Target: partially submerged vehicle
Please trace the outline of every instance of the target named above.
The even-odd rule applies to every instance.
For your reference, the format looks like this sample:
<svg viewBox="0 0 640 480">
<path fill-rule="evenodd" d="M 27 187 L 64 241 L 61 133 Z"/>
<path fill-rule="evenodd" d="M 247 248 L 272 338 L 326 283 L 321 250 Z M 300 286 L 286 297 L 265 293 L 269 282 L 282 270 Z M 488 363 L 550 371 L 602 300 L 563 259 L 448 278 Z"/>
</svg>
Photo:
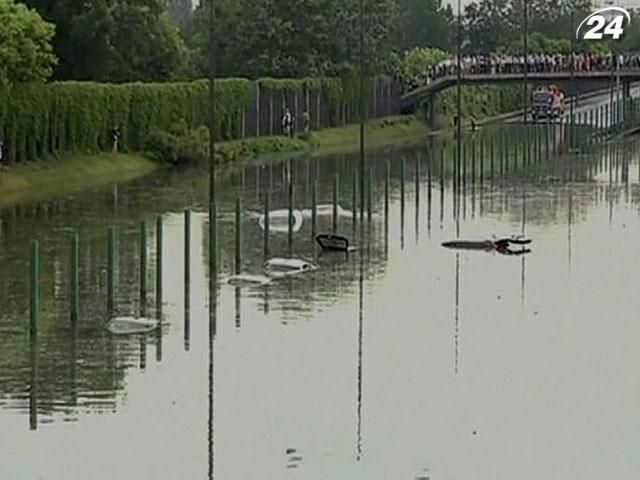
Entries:
<svg viewBox="0 0 640 480">
<path fill-rule="evenodd" d="M 318 268 L 315 264 L 302 259 L 292 258 L 273 258 L 265 262 L 264 267 L 265 276 L 266 275 L 273 278 L 280 278 L 294 276 L 314 271 Z"/>
<path fill-rule="evenodd" d="M 330 251 L 347 252 L 355 250 L 354 247 L 350 247 L 350 243 L 348 238 L 343 236 L 332 234 L 318 234 L 315 239 L 316 241 L 323 251 Z"/>
<path fill-rule="evenodd" d="M 334 204 L 320 204 L 316 206 L 316 214 L 318 217 L 329 216 L 333 216 L 334 210 Z M 354 214 L 351 210 L 347 210 L 340 205 L 337 205 L 336 212 L 338 217 L 352 219 Z M 302 212 L 303 217 L 308 218 L 312 218 L 312 209 L 303 209 Z"/>
<path fill-rule="evenodd" d="M 241 274 L 230 277 L 227 281 L 228 284 L 238 287 L 258 287 L 263 286 L 268 284 L 272 281 L 271 277 L 260 275 Z"/>
<path fill-rule="evenodd" d="M 105 328 L 113 335 L 121 335 L 144 334 L 154 331 L 159 325 L 159 320 L 146 318 L 122 317 L 113 317 L 107 324 Z"/>
<path fill-rule="evenodd" d="M 515 236 L 505 237 L 488 240 L 471 241 L 467 240 L 456 240 L 442 243 L 442 247 L 460 250 L 473 250 L 494 251 L 506 255 L 519 255 L 529 253 L 532 251 L 523 247 L 527 245 L 531 244 L 532 240 L 519 235 Z M 514 250 L 513 246 L 518 246 L 522 248 Z"/>
<path fill-rule="evenodd" d="M 531 106 L 531 114 L 534 121 L 536 120 L 553 119 L 563 115 L 565 110 L 565 98 L 564 94 L 559 88 L 554 85 L 551 85 L 547 87 L 539 87 L 532 93 Z"/>
<path fill-rule="evenodd" d="M 288 209 L 282 209 L 278 210 L 269 211 L 269 231 L 272 232 L 287 233 L 289 230 L 289 223 L 290 215 Z M 299 210 L 293 210 L 291 214 L 292 224 L 292 231 L 297 232 L 301 229 L 303 222 L 303 213 Z M 259 224 L 262 230 L 264 230 L 266 225 L 265 215 L 263 213 L 259 218 Z"/>
</svg>

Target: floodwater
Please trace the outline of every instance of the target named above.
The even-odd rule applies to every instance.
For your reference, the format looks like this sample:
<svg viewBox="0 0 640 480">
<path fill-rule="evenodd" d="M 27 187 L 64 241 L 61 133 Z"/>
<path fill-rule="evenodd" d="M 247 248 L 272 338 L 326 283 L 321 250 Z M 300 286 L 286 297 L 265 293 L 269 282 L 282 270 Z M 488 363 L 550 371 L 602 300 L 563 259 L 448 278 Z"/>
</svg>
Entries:
<svg viewBox="0 0 640 480">
<path fill-rule="evenodd" d="M 287 232 L 270 234 L 270 254 L 284 257 L 290 252 L 319 263 L 318 271 L 254 288 L 236 289 L 225 281 L 234 272 L 235 196 L 242 197 L 242 272 L 260 275 L 263 262 L 263 235 L 257 217 L 269 192 L 272 209 L 288 208 L 286 165 L 249 166 L 242 172 L 224 172 L 219 186 L 220 272 L 217 283 L 209 282 L 209 236 L 206 175 L 199 171 L 161 172 L 149 178 L 45 204 L 16 206 L 2 211 L 0 253 L 0 478 L 5 479 L 269 479 L 508 479 L 637 479 L 640 468 L 640 377 L 633 366 L 640 364 L 640 268 L 640 164 L 635 140 L 541 160 L 526 168 L 501 168 L 498 154 L 466 154 L 465 181 L 454 186 L 451 150 L 442 157 L 430 147 L 389 151 L 367 157 L 372 171 L 371 219 L 355 223 L 346 215 L 337 226 L 359 249 L 350 254 L 316 254 L 307 217 L 289 245 Z M 157 315 L 155 220 L 159 214 L 164 223 L 161 330 L 145 336 L 113 337 L 103 328 L 106 321 L 107 225 L 117 227 L 116 311 L 121 315 L 139 314 L 140 221 L 147 220 L 148 293 L 146 315 Z M 339 203 L 346 210 L 352 210 L 352 187 L 358 156 L 299 160 L 291 162 L 295 209 L 310 208 L 312 184 L 317 178 L 319 204 L 332 202 L 335 176 L 339 172 Z M 480 239 L 523 232 L 533 240 L 530 254 L 509 256 L 493 252 L 444 250 L 440 243 L 457 238 Z M 29 339 L 29 240 L 38 238 L 42 251 L 42 322 L 36 339 Z M 78 229 L 81 243 L 81 313 L 75 329 L 69 319 L 69 229 Z M 185 208 L 191 209 L 188 288 L 185 283 Z M 385 218 L 385 161 L 390 160 L 389 210 Z M 331 231 L 331 217 L 320 216 L 318 231 Z M 406 184 L 401 186 L 402 158 L 406 158 Z M 513 127 L 495 138 L 514 138 Z"/>
</svg>

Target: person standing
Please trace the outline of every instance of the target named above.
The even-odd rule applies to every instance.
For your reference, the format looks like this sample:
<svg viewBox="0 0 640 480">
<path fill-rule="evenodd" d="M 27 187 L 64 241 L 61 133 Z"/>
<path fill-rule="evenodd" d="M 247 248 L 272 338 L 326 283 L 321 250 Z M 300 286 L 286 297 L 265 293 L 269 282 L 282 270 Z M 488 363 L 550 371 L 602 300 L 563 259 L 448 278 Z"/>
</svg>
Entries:
<svg viewBox="0 0 640 480">
<path fill-rule="evenodd" d="M 119 150 L 120 131 L 119 130 L 118 126 L 114 126 L 111 133 L 112 133 L 112 152 L 113 154 L 117 154 Z"/>
<path fill-rule="evenodd" d="M 293 120 L 292 115 L 289 108 L 285 108 L 285 112 L 282 119 L 282 124 L 283 132 L 286 136 L 291 137 L 292 135 L 292 126 Z"/>
<path fill-rule="evenodd" d="M 303 124 L 303 129 L 304 133 L 309 133 L 311 128 L 311 121 L 309 112 L 305 109 L 303 112 L 302 116 Z"/>
</svg>

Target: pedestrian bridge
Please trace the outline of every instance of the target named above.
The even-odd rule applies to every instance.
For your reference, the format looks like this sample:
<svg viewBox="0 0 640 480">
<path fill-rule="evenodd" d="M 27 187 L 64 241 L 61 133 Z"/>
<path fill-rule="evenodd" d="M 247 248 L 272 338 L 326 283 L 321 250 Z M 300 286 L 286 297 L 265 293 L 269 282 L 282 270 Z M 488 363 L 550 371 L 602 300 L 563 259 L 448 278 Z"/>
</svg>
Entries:
<svg viewBox="0 0 640 480">
<path fill-rule="evenodd" d="M 401 112 L 413 112 L 423 101 L 428 100 L 431 105 L 435 94 L 457 85 L 457 75 L 449 75 L 435 79 L 429 83 L 404 93 L 401 98 Z M 621 83 L 625 86 L 625 92 L 628 92 L 629 84 L 640 80 L 640 69 L 636 70 L 622 70 L 613 76 L 611 71 L 584 71 L 574 72 L 573 77 L 576 84 L 590 83 L 594 88 L 601 88 L 606 85 L 619 74 Z M 481 73 L 477 74 L 465 73 L 461 75 L 461 84 L 466 85 L 482 85 L 495 84 L 499 85 L 520 84 L 524 81 L 524 73 L 503 73 L 493 74 Z M 530 83 L 556 84 L 566 90 L 571 80 L 571 72 L 530 72 L 527 76 Z"/>
</svg>

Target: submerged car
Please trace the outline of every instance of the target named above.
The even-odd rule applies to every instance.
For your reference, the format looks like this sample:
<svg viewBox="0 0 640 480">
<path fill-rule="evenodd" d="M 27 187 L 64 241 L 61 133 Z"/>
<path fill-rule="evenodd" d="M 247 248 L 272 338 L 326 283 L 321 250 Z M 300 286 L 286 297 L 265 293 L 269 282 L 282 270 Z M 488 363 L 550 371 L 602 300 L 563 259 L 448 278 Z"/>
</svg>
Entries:
<svg viewBox="0 0 640 480">
<path fill-rule="evenodd" d="M 159 325 L 159 321 L 155 319 L 127 317 L 114 317 L 107 323 L 106 328 L 112 335 L 127 335 L 148 333 L 156 329 Z"/>
<path fill-rule="evenodd" d="M 277 278 L 293 276 L 314 271 L 318 268 L 315 264 L 302 259 L 292 258 L 273 258 L 264 263 L 264 271 L 267 276 Z"/>
</svg>

